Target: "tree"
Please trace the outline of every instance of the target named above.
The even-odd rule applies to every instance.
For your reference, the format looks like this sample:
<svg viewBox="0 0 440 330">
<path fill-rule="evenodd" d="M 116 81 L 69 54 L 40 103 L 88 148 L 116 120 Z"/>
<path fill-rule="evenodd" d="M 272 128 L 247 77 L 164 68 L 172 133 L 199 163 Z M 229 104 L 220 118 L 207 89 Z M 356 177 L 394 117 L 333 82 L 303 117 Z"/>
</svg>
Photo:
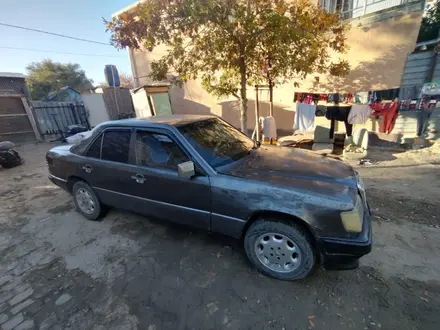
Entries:
<svg viewBox="0 0 440 330">
<path fill-rule="evenodd" d="M 134 88 L 134 81 L 132 76 L 126 73 L 122 72 L 119 74 L 120 82 L 121 87 L 122 87 L 130 89 Z"/>
<path fill-rule="evenodd" d="M 120 83 L 120 87 L 131 89 L 134 88 L 134 81 L 133 77 L 126 73 L 122 72 L 120 74 L 119 72 Z M 106 82 L 102 82 L 98 84 L 98 86 L 103 87 L 109 87 L 108 83 Z"/>
<path fill-rule="evenodd" d="M 106 22 L 108 28 L 112 33 L 112 42 L 117 48 L 131 47 L 135 49 L 143 48 L 151 52 L 159 43 L 168 46 L 168 53 L 160 59 L 151 63 L 151 78 L 155 80 L 171 79 L 175 83 L 180 85 L 190 79 L 201 79 L 204 88 L 209 92 L 219 97 L 232 95 L 240 100 L 241 130 L 246 132 L 247 112 L 247 86 L 267 82 L 268 74 L 274 83 L 279 84 L 296 79 L 295 83 L 311 74 L 321 74 L 328 73 L 338 76 L 347 75 L 349 68 L 348 63 L 343 60 L 332 61 L 332 53 L 344 53 L 347 48 L 345 35 L 346 26 L 341 24 L 337 14 L 331 14 L 307 0 L 147 0 L 136 7 L 135 14 L 125 13 Z"/>
<path fill-rule="evenodd" d="M 87 78 L 84 70 L 81 69 L 79 64 L 70 63 L 64 64 L 47 59 L 40 62 L 33 62 L 27 66 L 27 83 L 32 99 L 36 100 L 40 100 L 47 96 L 49 93 L 54 92 L 65 86 L 69 86 L 81 92 L 93 88 L 93 81 Z"/>
<path fill-rule="evenodd" d="M 428 9 L 422 19 L 418 37 L 417 42 L 422 42 L 437 39 L 439 35 L 440 27 L 440 2 L 436 1 L 432 6 L 432 7 Z"/>
</svg>

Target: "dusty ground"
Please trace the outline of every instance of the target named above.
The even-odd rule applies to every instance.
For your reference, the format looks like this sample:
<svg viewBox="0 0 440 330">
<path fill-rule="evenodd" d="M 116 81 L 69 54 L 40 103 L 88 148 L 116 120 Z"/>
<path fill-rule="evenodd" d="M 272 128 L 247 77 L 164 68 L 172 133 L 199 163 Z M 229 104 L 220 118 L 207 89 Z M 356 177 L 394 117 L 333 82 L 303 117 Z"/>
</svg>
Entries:
<svg viewBox="0 0 440 330">
<path fill-rule="evenodd" d="M 438 329 L 440 321 L 440 220 L 437 207 L 440 194 L 440 165 L 433 165 L 436 155 L 410 152 L 397 155 L 380 152 L 373 153 L 372 158 L 380 161 L 377 165 L 359 168 L 369 189 L 370 204 L 374 212 L 374 252 L 361 260 L 361 266 L 357 271 L 327 272 L 319 270 L 306 280 L 295 282 L 282 282 L 259 275 L 247 262 L 242 248 L 238 242 L 119 211 L 111 211 L 102 222 L 89 222 L 73 210 L 71 197 L 48 181 L 44 155 L 50 144 L 22 146 L 19 150 L 27 162 L 21 167 L 0 171 L 0 322 L 2 329 L 146 329 L 397 329 Z"/>
</svg>

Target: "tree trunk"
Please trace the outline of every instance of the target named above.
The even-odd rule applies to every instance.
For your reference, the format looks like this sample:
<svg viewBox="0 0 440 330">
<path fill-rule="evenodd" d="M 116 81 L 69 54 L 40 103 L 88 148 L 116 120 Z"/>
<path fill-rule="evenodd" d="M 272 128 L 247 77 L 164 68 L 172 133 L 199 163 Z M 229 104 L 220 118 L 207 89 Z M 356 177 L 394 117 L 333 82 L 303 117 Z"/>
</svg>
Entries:
<svg viewBox="0 0 440 330">
<path fill-rule="evenodd" d="M 240 117 L 241 131 L 245 134 L 247 135 L 247 110 L 248 106 L 247 101 L 248 103 L 247 96 L 247 92 L 246 88 L 247 84 L 246 69 L 244 59 L 244 57 L 240 64 L 240 76 L 241 80 L 240 95 L 241 100 L 240 107 Z"/>
</svg>

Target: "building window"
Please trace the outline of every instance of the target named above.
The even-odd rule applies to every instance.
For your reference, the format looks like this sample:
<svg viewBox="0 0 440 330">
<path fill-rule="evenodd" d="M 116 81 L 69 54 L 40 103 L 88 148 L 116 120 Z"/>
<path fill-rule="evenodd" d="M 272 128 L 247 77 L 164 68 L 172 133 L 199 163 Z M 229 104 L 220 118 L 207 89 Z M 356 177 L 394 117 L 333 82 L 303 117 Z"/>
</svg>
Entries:
<svg viewBox="0 0 440 330">
<path fill-rule="evenodd" d="M 330 13 L 335 13 L 339 12 L 342 20 L 359 17 L 368 14 L 382 10 L 394 7 L 408 2 L 412 2 L 414 0 L 321 0 L 321 5 L 324 9 Z"/>
</svg>

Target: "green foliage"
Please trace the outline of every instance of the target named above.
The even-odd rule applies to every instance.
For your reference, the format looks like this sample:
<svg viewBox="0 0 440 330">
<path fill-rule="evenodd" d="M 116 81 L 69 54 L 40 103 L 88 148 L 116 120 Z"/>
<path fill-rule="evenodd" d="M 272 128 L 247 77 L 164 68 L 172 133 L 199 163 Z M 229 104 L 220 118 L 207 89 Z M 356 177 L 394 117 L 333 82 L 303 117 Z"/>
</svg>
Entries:
<svg viewBox="0 0 440 330">
<path fill-rule="evenodd" d="M 440 2 L 438 1 L 428 10 L 427 10 L 425 15 L 422 20 L 418 37 L 417 42 L 429 41 L 435 39 L 439 36 L 440 24 Z"/>
<path fill-rule="evenodd" d="M 81 92 L 93 88 L 93 81 L 87 78 L 84 70 L 80 68 L 79 64 L 75 64 L 71 63 L 65 64 L 54 62 L 51 60 L 45 60 L 41 62 L 33 62 L 27 66 L 27 83 L 32 99 L 36 100 L 40 100 L 47 96 L 49 93 L 54 92 L 65 86 L 69 86 Z"/>
<path fill-rule="evenodd" d="M 112 33 L 112 42 L 117 48 L 131 47 L 137 49 L 142 48 L 150 51 L 160 44 L 168 46 L 168 53 L 158 60 L 151 63 L 151 78 L 155 80 L 165 80 L 173 73 L 173 80 L 177 85 L 190 79 L 201 79 L 204 88 L 218 97 L 233 95 L 241 100 L 242 130 L 245 130 L 247 103 L 246 85 L 267 84 L 268 74 L 275 84 L 291 81 L 297 82 L 312 74 L 328 73 L 339 76 L 347 75 L 349 69 L 348 62 L 339 60 L 332 60 L 332 53 L 344 53 L 347 48 L 345 35 L 346 26 L 341 24 L 337 14 L 330 14 L 308 0 L 287 1 L 283 0 L 147 0 L 136 7 L 135 13 L 125 13 L 111 21 L 106 21 L 107 27 Z"/>
</svg>

